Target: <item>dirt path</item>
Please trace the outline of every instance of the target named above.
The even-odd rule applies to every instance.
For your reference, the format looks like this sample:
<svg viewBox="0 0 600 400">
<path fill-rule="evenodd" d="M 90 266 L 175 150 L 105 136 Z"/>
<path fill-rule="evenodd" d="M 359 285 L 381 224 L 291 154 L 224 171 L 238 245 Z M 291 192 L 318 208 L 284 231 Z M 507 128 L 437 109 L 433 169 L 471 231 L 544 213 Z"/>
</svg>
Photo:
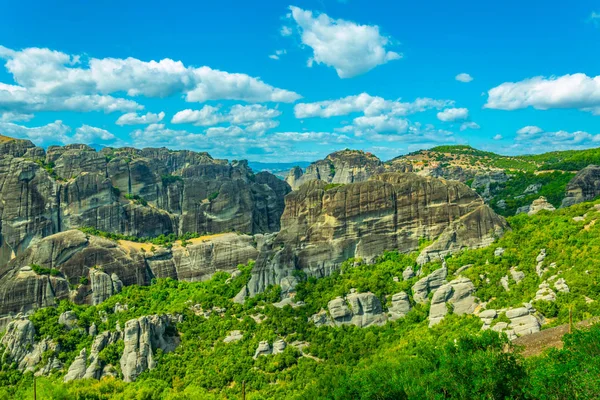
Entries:
<svg viewBox="0 0 600 400">
<path fill-rule="evenodd" d="M 517 346 L 524 347 L 522 354 L 526 357 L 535 356 L 550 348 L 557 348 L 559 349 L 563 347 L 562 337 L 569 332 L 569 324 L 565 324 L 552 328 L 546 329 L 536 333 L 520 337 L 514 340 L 513 344 Z M 595 318 L 574 324 L 578 328 L 587 327 L 600 321 L 598 318 Z"/>
</svg>

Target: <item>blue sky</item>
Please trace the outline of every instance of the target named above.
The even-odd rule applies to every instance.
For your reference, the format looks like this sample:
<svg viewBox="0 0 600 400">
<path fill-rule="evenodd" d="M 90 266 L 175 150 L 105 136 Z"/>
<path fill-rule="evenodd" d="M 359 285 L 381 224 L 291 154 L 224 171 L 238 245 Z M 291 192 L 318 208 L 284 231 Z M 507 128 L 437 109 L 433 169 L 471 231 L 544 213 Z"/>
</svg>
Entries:
<svg viewBox="0 0 600 400">
<path fill-rule="evenodd" d="M 217 157 L 273 162 L 313 160 L 345 147 L 369 150 L 383 159 L 441 144 L 464 144 L 509 155 L 600 146 L 600 1 L 534 1 L 475 2 L 346 0 L 241 2 L 147 1 L 72 1 L 0 1 L 0 134 L 28 138 L 41 146 L 79 142 L 116 146 L 161 147 L 206 151 Z"/>
</svg>

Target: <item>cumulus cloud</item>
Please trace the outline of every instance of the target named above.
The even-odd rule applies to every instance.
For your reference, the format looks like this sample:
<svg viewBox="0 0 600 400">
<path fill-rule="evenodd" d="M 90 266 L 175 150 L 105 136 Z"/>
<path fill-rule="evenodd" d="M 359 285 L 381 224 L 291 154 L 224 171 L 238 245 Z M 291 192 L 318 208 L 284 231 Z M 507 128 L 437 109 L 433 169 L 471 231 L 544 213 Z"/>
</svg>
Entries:
<svg viewBox="0 0 600 400">
<path fill-rule="evenodd" d="M 82 125 L 81 127 L 77 128 L 73 137 L 73 141 L 75 142 L 88 144 L 102 142 L 113 142 L 116 138 L 113 134 L 103 129 L 87 125 Z"/>
<path fill-rule="evenodd" d="M 562 130 L 553 132 L 547 132 L 536 126 L 527 126 L 517 131 L 515 139 L 516 145 L 522 148 L 526 148 L 528 152 L 534 152 L 588 148 L 591 146 L 597 146 L 600 142 L 600 134 L 593 134 L 583 131 L 578 131 L 570 132 Z"/>
<path fill-rule="evenodd" d="M 460 129 L 460 131 L 464 131 L 468 129 L 480 129 L 480 127 L 477 123 L 470 121 L 469 122 L 465 122 L 461 124 Z"/>
<path fill-rule="evenodd" d="M 280 34 L 285 37 L 287 36 L 291 36 L 293 32 L 291 28 L 288 26 L 282 26 L 280 30 Z"/>
<path fill-rule="evenodd" d="M 273 127 L 276 121 L 269 121 L 281 115 L 279 110 L 256 104 L 250 105 L 242 105 L 238 104 L 233 106 L 226 112 L 221 112 L 219 108 L 208 105 L 199 110 L 188 109 L 180 111 L 173 116 L 171 123 L 178 124 L 188 123 L 198 126 L 212 126 L 224 123 L 228 123 L 232 125 L 255 125 L 251 131 L 259 131 L 258 127 L 261 126 L 266 128 Z"/>
<path fill-rule="evenodd" d="M 335 100 L 331 100 L 309 103 L 298 103 L 294 108 L 294 113 L 297 118 L 304 118 L 317 117 L 326 118 L 346 115 L 358 112 L 362 113 L 366 116 L 377 116 L 385 113 L 395 116 L 404 116 L 431 109 L 440 109 L 455 104 L 451 100 L 439 100 L 427 98 L 419 98 L 412 102 L 406 102 L 387 100 L 377 96 L 371 96 L 366 93 L 362 93 L 354 96 L 349 96 Z"/>
<path fill-rule="evenodd" d="M 162 112 L 157 114 L 149 112 L 144 115 L 139 115 L 136 113 L 129 113 L 121 115 L 117 120 L 116 124 L 121 126 L 128 125 L 141 125 L 155 123 L 162 121 L 166 113 Z"/>
<path fill-rule="evenodd" d="M 525 126 L 517 131 L 518 136 L 519 135 L 534 135 L 543 132 L 543 131 L 540 127 L 536 126 Z"/>
<path fill-rule="evenodd" d="M 125 112 L 138 110 L 144 108 L 134 101 L 126 99 L 118 98 L 107 95 L 86 95 L 58 96 L 43 94 L 37 94 L 24 87 L 0 83 L 0 111 L 9 112 L 19 114 L 29 114 L 40 111 L 71 111 L 78 112 L 101 111 L 108 113 L 119 111 Z"/>
<path fill-rule="evenodd" d="M 570 74 L 557 77 L 536 77 L 517 82 L 506 82 L 488 91 L 488 100 L 484 107 L 494 109 L 513 110 L 531 107 L 542 110 L 558 108 L 573 108 L 600 114 L 600 76 L 590 77 L 582 73 Z"/>
<path fill-rule="evenodd" d="M 493 140 L 499 140 L 503 139 L 503 136 L 500 134 L 496 134 L 493 138 Z"/>
<path fill-rule="evenodd" d="M 467 83 L 472 81 L 473 79 L 471 75 L 467 73 L 461 73 L 457 75 L 456 75 L 455 79 L 460 82 Z"/>
<path fill-rule="evenodd" d="M 11 112 L 2 112 L 4 113 L 0 113 L 0 121 L 5 122 L 11 122 L 28 121 L 32 119 L 33 119 L 34 115 L 32 114 L 27 114 Z"/>
<path fill-rule="evenodd" d="M 437 118 L 442 121 L 446 122 L 450 122 L 467 119 L 469 114 L 468 109 L 464 108 L 449 108 L 437 113 Z"/>
<path fill-rule="evenodd" d="M 353 22 L 340 19 L 335 20 L 324 14 L 314 15 L 312 11 L 290 6 L 292 20 L 296 22 L 301 34 L 301 43 L 313 49 L 313 54 L 307 63 L 309 67 L 314 63 L 327 65 L 334 68 L 340 78 L 348 78 L 363 74 L 378 66 L 393 60 L 401 59 L 402 55 L 386 48 L 391 45 L 391 39 L 380 34 L 379 27 L 374 25 L 360 25 Z"/>
<path fill-rule="evenodd" d="M 115 93 L 125 93 L 129 96 L 164 97 L 183 93 L 188 102 L 204 102 L 210 100 L 238 100 L 252 102 L 293 102 L 302 97 L 294 92 L 274 87 L 265 83 L 261 79 L 240 73 L 231 73 L 213 69 L 207 66 L 197 67 L 186 66 L 180 61 L 168 59 L 144 61 L 130 57 L 125 59 L 109 58 L 92 58 L 84 60 L 80 57 L 44 48 L 29 48 L 17 51 L 0 46 L 0 57 L 6 60 L 5 67 L 12 76 L 17 85 L 0 84 L 0 105 L 9 102 L 13 103 L 36 104 L 40 111 L 52 108 L 62 110 L 65 104 L 71 104 L 71 108 L 76 108 L 73 103 L 83 101 L 87 102 L 86 109 L 90 109 L 93 102 L 98 103 L 93 108 L 109 112 L 114 110 L 125 111 L 134 111 L 143 107 L 130 100 L 114 98 L 108 95 Z"/>
<path fill-rule="evenodd" d="M 284 49 L 280 49 L 282 50 L 277 50 L 274 52 L 275 53 L 268 56 L 268 57 L 274 60 L 279 60 L 281 55 L 283 55 L 287 53 L 288 52 Z"/>
</svg>

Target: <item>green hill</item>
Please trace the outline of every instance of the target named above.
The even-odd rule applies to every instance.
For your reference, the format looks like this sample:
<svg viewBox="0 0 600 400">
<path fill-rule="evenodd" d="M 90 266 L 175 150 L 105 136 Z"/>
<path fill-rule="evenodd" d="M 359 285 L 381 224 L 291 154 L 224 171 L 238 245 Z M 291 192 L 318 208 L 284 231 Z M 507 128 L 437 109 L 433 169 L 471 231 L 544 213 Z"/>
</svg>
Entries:
<svg viewBox="0 0 600 400">
<path fill-rule="evenodd" d="M 274 287 L 242 304 L 235 304 L 230 300 L 248 281 L 252 265 L 240 266 L 241 274 L 228 283 L 228 274 L 218 272 L 210 281 L 194 283 L 160 279 L 148 287 L 131 286 L 97 306 L 76 306 L 65 301 L 58 307 L 38 310 L 31 318 L 35 326 L 37 340 L 52 338 L 58 345 L 58 359 L 68 366 L 85 346 L 89 351 L 93 338 L 85 332 L 94 323 L 100 331 L 114 331 L 131 319 L 145 315 L 166 313 L 183 315 L 183 321 L 176 326 L 181 342 L 174 352 L 156 354 L 156 368 L 141 374 L 135 383 L 125 383 L 117 378 L 63 382 L 64 371 L 36 379 L 38 399 L 207 399 L 240 398 L 243 385 L 249 399 L 311 399 L 536 398 L 558 399 L 573 398 L 597 398 L 600 394 L 600 328 L 596 326 L 566 337 L 564 349 L 547 352 L 537 358 L 524 359 L 517 348 L 507 352 L 511 345 L 505 335 L 481 330 L 482 322 L 477 316 L 455 316 L 451 310 L 440 324 L 428 328 L 429 303 L 417 304 L 411 299 L 413 307 L 406 317 L 380 326 L 361 328 L 355 326 L 317 327 L 308 319 L 337 296 L 347 295 L 353 289 L 374 294 L 389 307 L 389 296 L 402 290 L 410 294 L 412 285 L 426 274 L 439 268 L 440 262 L 424 265 L 422 276 L 403 281 L 400 277 L 407 266 L 415 266 L 416 254 L 406 254 L 385 253 L 373 266 L 349 259 L 340 271 L 320 280 L 299 275 L 302 281 L 297 287 L 295 301 L 303 301 L 305 306 L 276 308 L 273 303 L 279 301 L 280 287 Z M 562 277 L 571 288 L 569 292 L 557 292 L 555 301 L 538 301 L 533 303 L 546 328 L 568 322 L 570 308 L 575 322 L 600 315 L 600 240 L 599 207 L 592 203 L 584 203 L 554 212 L 543 211 L 533 216 L 521 215 L 508 219 L 513 230 L 488 248 L 465 251 L 447 259 L 448 279 L 461 267 L 471 265 L 460 273 L 476 284 L 476 296 L 490 308 L 518 307 L 534 298 L 540 283 Z M 0 365 L 0 398 L 31 399 L 33 387 L 32 373 L 21 374 L 5 356 Z M 272 343 L 281 337 L 288 343 L 306 343 L 302 346 L 288 345 L 282 353 L 252 358 L 260 341 Z M 123 344 L 121 340 L 99 353 L 102 360 L 119 368 L 118 360 Z M 71 309 L 77 316 L 79 329 L 68 330 L 58 323 L 59 314 Z M 510 280 L 510 292 L 499 283 L 514 265 L 525 274 L 520 283 Z M 545 248 L 547 271 L 540 276 L 536 273 L 536 257 Z M 234 329 L 244 334 L 241 340 L 228 343 L 222 341 Z M 49 349 L 38 369 L 53 356 Z M 116 303 L 128 305 L 125 310 L 115 312 Z M 198 311 L 213 310 L 207 318 Z M 495 253 L 498 247 L 505 249 L 501 257 Z"/>
</svg>

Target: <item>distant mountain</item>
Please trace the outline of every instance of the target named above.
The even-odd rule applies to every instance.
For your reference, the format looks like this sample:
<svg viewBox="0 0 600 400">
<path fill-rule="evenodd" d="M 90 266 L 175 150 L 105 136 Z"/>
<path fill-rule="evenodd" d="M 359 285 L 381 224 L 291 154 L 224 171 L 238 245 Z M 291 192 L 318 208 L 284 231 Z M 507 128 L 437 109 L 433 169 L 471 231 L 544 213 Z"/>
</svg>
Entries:
<svg viewBox="0 0 600 400">
<path fill-rule="evenodd" d="M 303 169 L 312 163 L 309 161 L 302 161 L 282 163 L 270 163 L 254 161 L 248 161 L 248 164 L 253 171 L 256 172 L 266 171 L 278 176 L 284 178 L 291 169 L 297 166 Z"/>
</svg>

